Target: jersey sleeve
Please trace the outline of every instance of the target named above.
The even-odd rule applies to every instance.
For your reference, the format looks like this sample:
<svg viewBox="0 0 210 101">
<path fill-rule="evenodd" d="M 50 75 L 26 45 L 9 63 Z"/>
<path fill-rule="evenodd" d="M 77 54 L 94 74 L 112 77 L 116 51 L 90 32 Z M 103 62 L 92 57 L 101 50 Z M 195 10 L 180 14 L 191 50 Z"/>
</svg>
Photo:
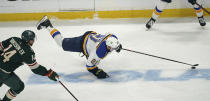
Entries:
<svg viewBox="0 0 210 101">
<path fill-rule="evenodd" d="M 97 67 L 97 66 L 100 62 L 101 59 L 95 54 L 97 53 L 90 53 L 90 57 L 89 55 L 86 65 L 86 66 L 88 70 L 91 70 Z"/>
<path fill-rule="evenodd" d="M 28 55 L 24 57 L 24 61 L 30 68 L 31 69 L 35 69 L 39 67 L 39 65 L 36 60 L 35 55 L 34 53 L 28 53 L 30 54 L 26 54 Z"/>
<path fill-rule="evenodd" d="M 29 66 L 33 73 L 43 76 L 45 76 L 48 72 L 49 71 L 45 68 L 47 67 L 41 66 L 43 65 L 38 64 L 35 58 L 35 54 L 33 53 L 29 55 L 25 58 L 25 63 Z"/>
</svg>

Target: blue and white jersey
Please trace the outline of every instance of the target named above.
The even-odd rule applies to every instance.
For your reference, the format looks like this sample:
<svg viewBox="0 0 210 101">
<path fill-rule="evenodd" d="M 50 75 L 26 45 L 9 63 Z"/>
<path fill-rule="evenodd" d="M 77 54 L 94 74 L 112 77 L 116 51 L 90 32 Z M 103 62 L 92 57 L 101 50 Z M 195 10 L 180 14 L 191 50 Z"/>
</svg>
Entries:
<svg viewBox="0 0 210 101">
<path fill-rule="evenodd" d="M 90 70 L 96 68 L 100 61 L 102 59 L 107 56 L 110 52 L 107 48 L 106 43 L 106 39 L 110 38 L 108 37 L 113 37 L 117 38 L 116 36 L 112 34 L 108 34 L 104 35 L 98 34 L 92 32 L 92 33 L 89 34 L 85 37 L 83 45 L 84 54 L 88 57 L 87 59 L 87 63 L 86 65 L 88 70 Z"/>
</svg>

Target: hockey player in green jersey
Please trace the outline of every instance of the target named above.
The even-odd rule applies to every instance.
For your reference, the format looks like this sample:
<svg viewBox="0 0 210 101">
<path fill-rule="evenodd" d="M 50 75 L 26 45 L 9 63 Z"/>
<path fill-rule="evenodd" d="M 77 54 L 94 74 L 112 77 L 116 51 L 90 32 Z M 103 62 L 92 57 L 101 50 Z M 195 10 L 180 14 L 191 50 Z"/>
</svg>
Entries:
<svg viewBox="0 0 210 101">
<path fill-rule="evenodd" d="M 35 54 L 32 48 L 30 47 L 33 45 L 35 37 L 35 33 L 34 32 L 29 30 L 26 30 L 22 33 L 21 38 L 16 37 L 12 37 L 1 42 L 0 40 L 0 88 L 2 84 L 4 84 L 11 88 L 6 92 L 6 93 L 4 97 L 1 101 L 10 101 L 15 98 L 18 94 L 22 92 L 24 88 L 24 84 L 21 80 L 14 72 L 15 70 L 25 63 L 26 64 L 29 66 L 33 73 L 43 76 L 45 76 L 49 77 L 49 79 L 56 81 L 57 81 L 58 76 L 57 73 L 50 69 L 51 70 L 47 70 L 44 66 L 38 64 L 35 58 Z"/>
</svg>

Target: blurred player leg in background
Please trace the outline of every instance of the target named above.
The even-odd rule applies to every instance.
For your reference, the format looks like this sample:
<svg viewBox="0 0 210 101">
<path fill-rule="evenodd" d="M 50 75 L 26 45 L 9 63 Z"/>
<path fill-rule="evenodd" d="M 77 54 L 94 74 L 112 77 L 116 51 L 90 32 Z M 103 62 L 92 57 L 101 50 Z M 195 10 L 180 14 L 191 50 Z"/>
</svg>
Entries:
<svg viewBox="0 0 210 101">
<path fill-rule="evenodd" d="M 166 8 L 167 4 L 173 2 L 170 0 L 160 0 L 160 1 L 156 6 L 154 9 L 153 14 L 151 18 L 146 24 L 146 28 L 149 29 L 151 28 L 161 14 L 165 8 Z M 198 18 L 198 20 L 201 26 L 205 26 L 206 24 L 205 20 L 203 16 L 203 11 L 199 6 L 194 3 L 198 2 L 196 3 L 201 4 L 201 0 L 188 0 L 188 2 L 192 4 L 195 10 L 196 14 Z"/>
<path fill-rule="evenodd" d="M 169 3 L 171 3 L 171 0 L 160 0 L 160 1 L 156 6 L 153 11 L 153 14 L 150 20 L 147 22 L 146 27 L 148 29 L 150 29 L 158 18 L 161 14 L 163 12 L 163 8 L 164 10 L 165 8 L 168 4 Z"/>
<path fill-rule="evenodd" d="M 195 10 L 196 14 L 198 18 L 198 20 L 201 26 L 205 26 L 206 24 L 205 20 L 203 16 L 203 11 L 197 4 L 196 6 L 196 2 L 201 5 L 202 5 L 202 1 L 200 0 L 188 0 L 188 2 L 192 4 Z"/>
</svg>

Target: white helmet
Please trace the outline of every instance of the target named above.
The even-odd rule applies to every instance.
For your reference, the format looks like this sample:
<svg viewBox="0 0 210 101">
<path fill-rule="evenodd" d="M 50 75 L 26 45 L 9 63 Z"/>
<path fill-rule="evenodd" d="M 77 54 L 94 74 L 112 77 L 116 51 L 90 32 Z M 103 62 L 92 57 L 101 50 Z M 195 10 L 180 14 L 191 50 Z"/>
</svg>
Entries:
<svg viewBox="0 0 210 101">
<path fill-rule="evenodd" d="M 114 50 L 118 48 L 120 44 L 117 38 L 113 37 L 109 37 L 106 41 L 106 45 L 109 46 Z"/>
</svg>

